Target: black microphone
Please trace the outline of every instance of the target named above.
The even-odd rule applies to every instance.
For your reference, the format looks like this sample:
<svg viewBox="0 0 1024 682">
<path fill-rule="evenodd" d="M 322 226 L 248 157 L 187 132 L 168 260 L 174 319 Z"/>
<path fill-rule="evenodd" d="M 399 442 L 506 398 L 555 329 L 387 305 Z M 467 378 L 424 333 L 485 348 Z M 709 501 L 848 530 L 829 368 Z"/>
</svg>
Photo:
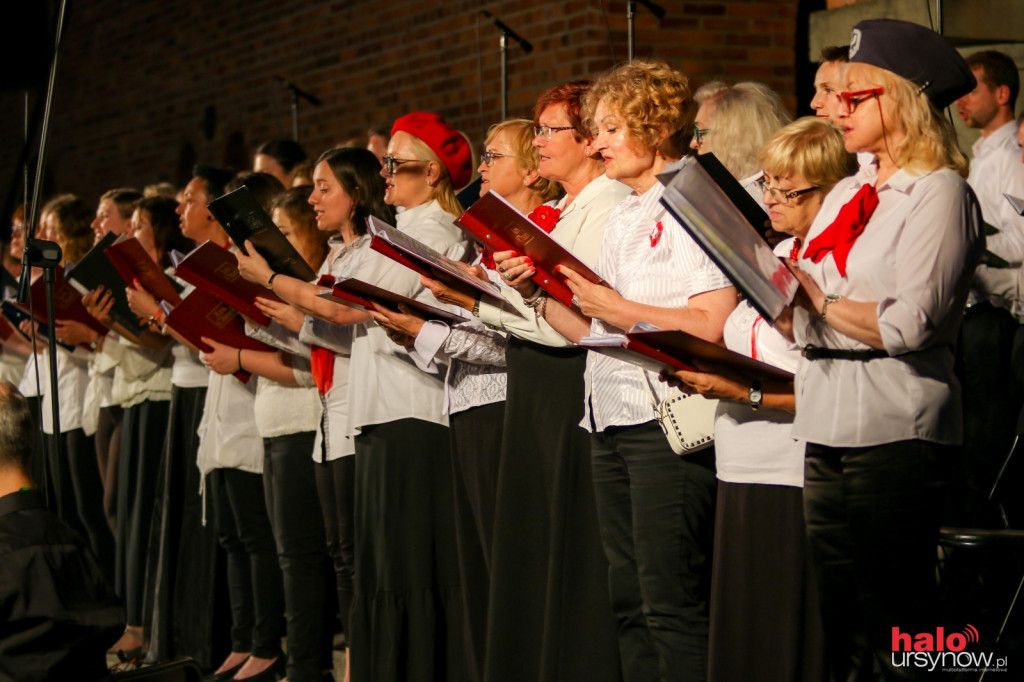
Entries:
<svg viewBox="0 0 1024 682">
<path fill-rule="evenodd" d="M 480 10 L 480 13 L 491 20 L 499 29 L 519 43 L 524 51 L 528 53 L 533 51 L 533 45 L 528 41 L 520 36 L 514 31 L 488 11 L 486 10 Z"/>
<path fill-rule="evenodd" d="M 661 19 L 665 16 L 666 12 L 663 8 L 655 3 L 648 0 L 638 0 L 641 4 L 648 8 L 649 10 L 656 18 Z"/>
<path fill-rule="evenodd" d="M 286 79 L 280 76 L 273 77 L 280 82 L 284 87 L 292 91 L 296 97 L 300 97 L 305 99 L 314 106 L 320 106 L 321 100 L 317 97 L 303 90 Z"/>
</svg>

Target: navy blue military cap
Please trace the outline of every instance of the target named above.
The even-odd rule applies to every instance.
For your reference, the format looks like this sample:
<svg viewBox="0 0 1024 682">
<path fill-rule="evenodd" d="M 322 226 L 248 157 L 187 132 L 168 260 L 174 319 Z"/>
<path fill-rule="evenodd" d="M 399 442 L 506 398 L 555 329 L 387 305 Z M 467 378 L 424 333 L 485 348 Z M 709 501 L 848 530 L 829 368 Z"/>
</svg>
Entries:
<svg viewBox="0 0 1024 682">
<path fill-rule="evenodd" d="M 890 71 L 918 85 L 923 93 L 940 109 L 947 107 L 960 97 L 976 88 L 976 80 L 967 63 L 946 39 L 926 27 L 909 22 L 890 19 L 872 19 L 859 22 L 854 28 L 851 37 L 849 61 L 870 64 Z"/>
</svg>

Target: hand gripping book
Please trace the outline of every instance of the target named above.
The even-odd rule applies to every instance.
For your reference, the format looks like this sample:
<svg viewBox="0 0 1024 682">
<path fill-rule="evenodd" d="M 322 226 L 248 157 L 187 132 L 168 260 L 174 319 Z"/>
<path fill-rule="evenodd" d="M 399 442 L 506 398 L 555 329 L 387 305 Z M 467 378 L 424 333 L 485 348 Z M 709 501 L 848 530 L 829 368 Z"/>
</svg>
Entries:
<svg viewBox="0 0 1024 682">
<path fill-rule="evenodd" d="M 234 348 L 264 351 L 275 350 L 269 346 L 246 335 L 244 319 L 239 313 L 207 291 L 197 288 L 188 295 L 167 314 L 167 324 L 194 346 L 205 353 L 214 350 L 201 340 L 203 336 Z M 241 371 L 234 374 L 244 383 L 248 382 L 251 373 Z"/>
<path fill-rule="evenodd" d="M 371 239 L 370 248 L 423 275 L 444 281 L 448 277 L 496 300 L 503 300 L 500 288 L 491 282 L 481 280 L 468 272 L 466 265 L 444 255 L 371 215 L 367 220 L 367 226 Z"/>
<path fill-rule="evenodd" d="M 107 248 L 105 252 L 107 257 L 118 271 L 125 282 L 137 280 L 142 287 L 159 301 L 164 301 L 177 306 L 182 300 L 178 286 L 157 264 L 136 238 L 120 240 Z"/>
<path fill-rule="evenodd" d="M 669 182 L 660 201 L 710 257 L 745 295 L 764 318 L 772 322 L 782 313 L 792 299 L 798 286 L 797 280 L 700 163 L 690 159 Z"/>
<path fill-rule="evenodd" d="M 62 267 L 56 267 L 54 271 L 54 320 L 73 320 L 84 324 L 101 335 L 105 335 L 108 330 L 97 320 L 88 313 L 81 300 L 82 295 L 66 281 Z M 31 284 L 31 295 L 32 307 L 30 311 L 27 304 L 18 306 L 23 310 L 31 313 L 34 319 L 42 325 L 47 325 L 47 308 L 44 278 L 40 276 Z M 87 345 L 82 346 L 88 350 Z"/>
<path fill-rule="evenodd" d="M 613 334 L 580 338 L 580 346 L 641 367 L 655 373 L 679 370 L 700 371 L 695 364 L 712 364 L 724 366 L 753 379 L 790 381 L 794 376 L 789 372 L 729 350 L 724 347 L 679 330 L 664 330 L 640 321 L 625 334 Z"/>
<path fill-rule="evenodd" d="M 354 278 L 342 278 L 333 282 L 333 288 L 322 292 L 318 297 L 352 307 L 374 312 L 373 302 L 396 312 L 400 311 L 398 305 L 403 304 L 412 310 L 414 314 L 428 320 L 440 320 L 452 325 L 466 321 L 466 318 L 456 314 L 389 291 Z M 321 285 L 330 280 L 321 279 Z"/>
<path fill-rule="evenodd" d="M 143 330 L 137 315 L 129 308 L 126 291 L 126 281 L 105 254 L 105 250 L 123 237 L 109 231 L 72 267 L 68 269 L 67 275 L 68 283 L 83 295 L 101 286 L 112 294 L 113 304 L 110 313 L 112 319 L 137 337 Z"/>
<path fill-rule="evenodd" d="M 5 321 L 10 326 L 12 332 L 16 333 L 25 340 L 31 343 L 31 337 L 21 331 L 19 327 L 22 321 L 30 318 L 30 314 L 16 306 L 11 300 L 3 300 L 0 304 L 0 314 Z M 39 323 L 37 332 L 40 337 L 44 338 L 48 338 L 48 326 L 44 323 Z M 57 343 L 70 352 L 74 351 L 74 346 L 59 342 Z M 2 336 L 6 340 L 10 335 Z"/>
<path fill-rule="evenodd" d="M 456 222 L 478 242 L 495 252 L 510 250 L 529 257 L 537 270 L 532 280 L 554 298 L 570 308 L 573 295 L 565 283 L 566 277 L 558 272 L 557 266 L 562 265 L 571 269 L 593 283 L 604 283 L 598 275 L 525 215 L 492 190 L 471 206 Z"/>
<path fill-rule="evenodd" d="M 244 245 L 246 240 L 251 241 L 256 250 L 268 263 L 274 272 L 291 276 L 306 282 L 316 279 L 316 274 L 286 238 L 252 195 L 247 187 L 243 186 L 212 201 L 208 206 L 209 210 L 223 227 L 235 244 L 244 254 L 248 255 Z"/>
<path fill-rule="evenodd" d="M 177 276 L 218 299 L 254 322 L 265 327 L 269 326 L 271 320 L 255 306 L 255 297 L 261 297 L 273 300 L 281 300 L 264 286 L 249 282 L 242 277 L 238 270 L 237 261 L 233 253 L 207 240 L 188 254 L 177 266 L 175 272 Z"/>
</svg>

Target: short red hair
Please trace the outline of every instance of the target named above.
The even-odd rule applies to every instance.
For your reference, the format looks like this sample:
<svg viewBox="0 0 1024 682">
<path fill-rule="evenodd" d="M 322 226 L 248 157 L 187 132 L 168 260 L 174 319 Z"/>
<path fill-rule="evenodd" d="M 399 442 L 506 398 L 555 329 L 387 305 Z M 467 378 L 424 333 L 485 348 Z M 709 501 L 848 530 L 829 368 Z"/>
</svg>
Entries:
<svg viewBox="0 0 1024 682">
<path fill-rule="evenodd" d="M 539 117 L 544 110 L 550 106 L 560 104 L 564 106 L 577 141 L 591 138 L 591 133 L 583 118 L 582 112 L 583 104 L 583 98 L 590 89 L 592 84 L 591 80 L 578 80 L 557 85 L 542 94 L 538 100 L 534 110 L 534 125 L 539 126 Z"/>
</svg>

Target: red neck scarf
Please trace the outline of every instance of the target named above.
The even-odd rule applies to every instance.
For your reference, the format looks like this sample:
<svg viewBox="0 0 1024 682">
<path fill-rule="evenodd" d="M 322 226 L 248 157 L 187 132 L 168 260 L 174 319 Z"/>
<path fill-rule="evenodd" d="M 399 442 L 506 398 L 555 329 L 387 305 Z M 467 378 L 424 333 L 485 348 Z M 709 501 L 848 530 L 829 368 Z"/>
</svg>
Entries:
<svg viewBox="0 0 1024 682">
<path fill-rule="evenodd" d="M 835 220 L 823 232 L 808 243 L 803 256 L 815 263 L 820 262 L 831 252 L 841 276 L 846 277 L 846 264 L 849 253 L 879 203 L 878 196 L 874 186 L 866 183 L 850 201 L 841 208 Z"/>
</svg>

